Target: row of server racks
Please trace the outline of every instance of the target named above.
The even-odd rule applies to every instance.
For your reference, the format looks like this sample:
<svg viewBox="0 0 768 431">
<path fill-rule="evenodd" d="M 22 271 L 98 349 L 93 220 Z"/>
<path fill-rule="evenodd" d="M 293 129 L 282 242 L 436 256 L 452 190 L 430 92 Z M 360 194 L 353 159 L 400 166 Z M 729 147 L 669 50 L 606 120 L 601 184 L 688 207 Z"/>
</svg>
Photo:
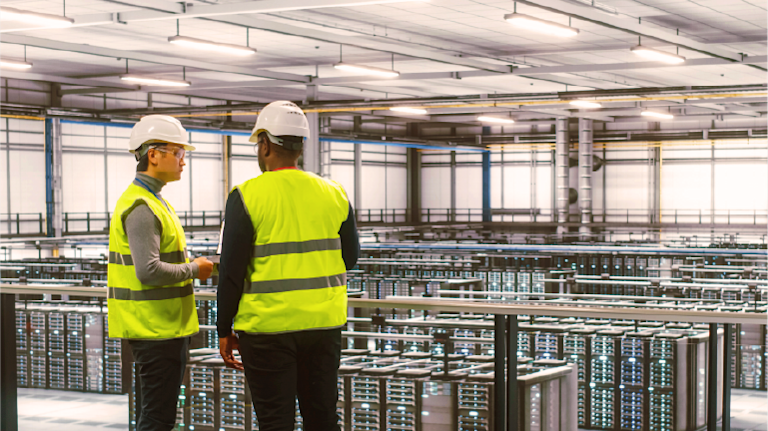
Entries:
<svg viewBox="0 0 768 431">
<path fill-rule="evenodd" d="M 343 351 L 338 380 L 339 400 L 336 407 L 340 428 L 345 431 L 369 431 L 390 430 L 413 431 L 489 431 L 495 429 L 493 422 L 493 356 L 453 356 L 445 369 L 445 359 L 426 354 L 350 349 Z M 211 349 L 192 351 L 177 405 L 177 430 L 206 431 L 257 431 L 259 427 L 244 374 L 224 367 L 223 363 Z M 521 407 L 525 407 L 520 422 L 520 429 L 546 431 L 575 431 L 576 377 L 572 366 L 563 361 L 544 360 L 534 361 L 530 358 L 519 358 L 518 372 Z M 130 429 L 134 431 L 140 402 L 135 392 L 130 392 Z M 297 404 L 294 431 L 305 429 Z"/>
<path fill-rule="evenodd" d="M 122 375 L 122 348 L 120 340 L 108 337 L 108 320 L 105 306 L 88 304 L 66 304 L 18 302 L 15 310 L 17 387 L 117 394 L 125 393 Z"/>
</svg>

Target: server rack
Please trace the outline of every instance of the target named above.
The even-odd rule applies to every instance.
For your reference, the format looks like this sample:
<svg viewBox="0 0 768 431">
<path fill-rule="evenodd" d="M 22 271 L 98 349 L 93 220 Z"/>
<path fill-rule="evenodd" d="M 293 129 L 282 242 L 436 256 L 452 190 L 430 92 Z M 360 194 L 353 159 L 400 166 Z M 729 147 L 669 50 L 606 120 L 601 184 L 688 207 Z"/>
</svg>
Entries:
<svg viewBox="0 0 768 431">
<path fill-rule="evenodd" d="M 621 347 L 620 343 L 625 331 L 621 330 L 599 330 L 592 338 L 591 355 L 589 359 L 592 381 L 590 385 L 591 389 L 590 398 L 591 409 L 590 416 L 590 422 L 595 429 L 612 429 L 620 424 L 620 393 L 618 371 Z"/>
</svg>

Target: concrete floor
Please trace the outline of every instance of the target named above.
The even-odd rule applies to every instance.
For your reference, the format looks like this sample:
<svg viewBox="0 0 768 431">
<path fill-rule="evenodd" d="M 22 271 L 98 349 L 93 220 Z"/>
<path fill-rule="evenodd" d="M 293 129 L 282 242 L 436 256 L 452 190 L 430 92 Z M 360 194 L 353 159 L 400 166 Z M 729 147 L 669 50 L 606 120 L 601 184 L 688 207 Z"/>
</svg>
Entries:
<svg viewBox="0 0 768 431">
<path fill-rule="evenodd" d="M 20 388 L 18 394 L 19 429 L 25 431 L 48 431 L 52 429 L 71 431 L 105 431 L 128 430 L 128 395 L 111 395 L 49 390 Z M 731 431 L 768 431 L 768 392 L 736 389 L 732 391 Z"/>
<path fill-rule="evenodd" d="M 128 395 L 113 395 L 51 390 L 19 388 L 18 396 L 19 430 L 28 431 L 48 431 L 53 429 L 71 431 L 107 431 L 128 430 Z"/>
</svg>

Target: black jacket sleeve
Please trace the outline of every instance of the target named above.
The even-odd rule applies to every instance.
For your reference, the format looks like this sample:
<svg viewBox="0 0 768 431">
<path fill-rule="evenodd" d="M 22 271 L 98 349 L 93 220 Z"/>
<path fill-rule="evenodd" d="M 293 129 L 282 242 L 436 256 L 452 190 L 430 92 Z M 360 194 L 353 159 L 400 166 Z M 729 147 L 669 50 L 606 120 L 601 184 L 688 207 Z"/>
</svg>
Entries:
<svg viewBox="0 0 768 431">
<path fill-rule="evenodd" d="M 346 269 L 350 270 L 354 268 L 360 255 L 360 249 L 359 238 L 356 225 L 356 219 L 354 211 L 350 203 L 348 217 L 342 224 L 339 233 L 342 245 L 342 257 L 345 263 Z"/>
<path fill-rule="evenodd" d="M 251 258 L 253 239 L 253 226 L 238 188 L 231 192 L 226 205 L 224 227 L 222 234 L 222 240 L 221 257 L 219 267 L 219 283 L 217 293 L 217 330 L 219 337 L 225 337 L 232 332 L 233 321 L 238 309 L 239 302 L 242 295 L 248 265 Z"/>
</svg>

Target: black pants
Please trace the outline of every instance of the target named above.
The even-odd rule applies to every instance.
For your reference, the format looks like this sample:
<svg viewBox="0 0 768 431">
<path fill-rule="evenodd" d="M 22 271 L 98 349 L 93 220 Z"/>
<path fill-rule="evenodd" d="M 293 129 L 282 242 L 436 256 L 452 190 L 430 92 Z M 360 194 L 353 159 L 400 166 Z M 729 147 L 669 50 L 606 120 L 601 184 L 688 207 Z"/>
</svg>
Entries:
<svg viewBox="0 0 768 431">
<path fill-rule="evenodd" d="M 128 340 L 135 361 L 138 366 L 138 374 L 137 379 L 140 385 L 140 392 L 136 395 L 140 397 L 140 415 L 137 419 L 137 431 L 170 431 L 175 427 L 178 397 L 186 366 L 189 341 L 189 337 L 160 341 L 138 340 Z"/>
<path fill-rule="evenodd" d="M 274 335 L 255 335 L 239 333 L 240 350 L 258 421 L 260 431 L 292 431 L 294 427 L 296 398 L 298 397 L 299 407 L 306 431 L 340 431 L 336 406 L 338 398 L 337 377 L 341 351 L 341 328 L 329 330 L 316 330 Z"/>
</svg>

